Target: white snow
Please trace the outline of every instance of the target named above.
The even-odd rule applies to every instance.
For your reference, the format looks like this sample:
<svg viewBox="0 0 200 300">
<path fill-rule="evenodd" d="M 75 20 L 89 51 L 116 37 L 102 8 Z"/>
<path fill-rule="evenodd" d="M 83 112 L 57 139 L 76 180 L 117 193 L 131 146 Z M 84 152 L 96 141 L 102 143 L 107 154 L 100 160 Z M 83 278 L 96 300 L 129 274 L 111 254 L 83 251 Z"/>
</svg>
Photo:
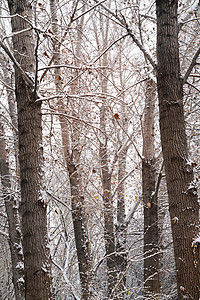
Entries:
<svg viewBox="0 0 200 300">
<path fill-rule="evenodd" d="M 23 270 L 24 268 L 24 263 L 21 261 L 17 263 L 16 268 L 17 269 Z"/>
<path fill-rule="evenodd" d="M 19 283 L 24 284 L 25 282 L 23 277 L 21 277 L 16 281 Z"/>
</svg>

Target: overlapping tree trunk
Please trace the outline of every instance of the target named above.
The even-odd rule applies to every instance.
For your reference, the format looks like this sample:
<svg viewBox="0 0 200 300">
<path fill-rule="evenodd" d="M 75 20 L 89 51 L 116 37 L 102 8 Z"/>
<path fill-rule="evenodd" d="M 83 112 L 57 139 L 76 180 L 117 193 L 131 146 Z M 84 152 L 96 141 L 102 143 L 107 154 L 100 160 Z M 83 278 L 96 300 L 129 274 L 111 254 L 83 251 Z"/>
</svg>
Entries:
<svg viewBox="0 0 200 300">
<path fill-rule="evenodd" d="M 14 56 L 16 60 L 15 67 L 15 87 L 17 104 L 18 120 L 19 146 L 19 157 L 20 169 L 21 191 L 22 224 L 24 259 L 25 285 L 25 296 L 26 300 L 33 299 L 49 299 L 51 296 L 51 276 L 50 272 L 51 264 L 50 255 L 48 246 L 47 225 L 47 208 L 41 191 L 42 179 L 42 165 L 43 159 L 42 138 L 41 115 L 41 104 L 37 102 L 36 85 L 33 78 L 35 77 L 35 47 L 32 29 L 26 19 L 31 22 L 32 9 L 29 1 L 22 0 L 18 1 L 12 1 L 8 0 L 9 9 L 12 16 L 11 23 L 13 35 L 12 40 L 13 42 Z"/>
<path fill-rule="evenodd" d="M 11 253 L 13 285 L 14 285 L 15 295 L 16 300 L 24 300 L 24 262 L 22 246 L 21 226 L 19 218 L 18 208 L 18 204 L 11 190 L 10 174 L 9 169 L 9 165 L 7 161 L 6 147 L 4 139 L 3 127 L 0 121 L 0 172 L 3 198 L 5 203 L 6 210 L 8 221 L 9 241 L 10 251 Z"/>
<path fill-rule="evenodd" d="M 158 239 L 159 241 L 158 224 L 158 203 L 155 188 L 156 172 L 155 165 L 154 134 L 154 124 L 155 102 L 155 93 L 156 89 L 155 84 L 152 80 L 148 80 L 146 83 L 145 102 L 144 114 L 143 131 L 143 156 L 144 158 L 142 162 L 142 183 L 144 207 L 144 292 L 147 297 L 154 296 L 158 296 L 160 292 L 159 268 Z"/>
<path fill-rule="evenodd" d="M 108 300 L 112 290 L 115 286 L 117 278 L 116 266 L 115 247 L 114 225 L 113 212 L 113 201 L 111 193 L 111 174 L 108 167 L 107 146 L 107 141 L 106 143 L 107 138 L 105 136 L 105 142 L 100 142 L 100 162 L 101 166 L 102 184 L 103 195 L 104 211 L 104 236 L 106 253 L 107 265 L 107 286 Z M 105 109 L 104 104 L 101 109 L 100 115 L 101 129 L 105 128 Z"/>
<path fill-rule="evenodd" d="M 124 299 L 124 294 L 126 291 L 126 280 L 127 258 L 127 250 L 126 245 L 127 229 L 125 207 L 125 187 L 126 181 L 125 183 L 126 173 L 126 160 L 127 156 L 128 146 L 124 147 L 124 144 L 127 138 L 126 134 L 128 130 L 127 113 L 124 105 L 122 105 L 120 112 L 120 119 L 121 124 L 120 126 L 118 135 L 119 139 L 118 166 L 118 170 L 117 205 L 117 226 L 115 226 L 116 231 L 115 234 L 116 238 L 115 242 L 116 246 L 116 265 L 117 277 L 118 281 L 117 295 L 119 299 Z M 119 47 L 120 49 L 119 62 L 120 72 L 119 77 L 120 75 L 120 84 L 122 91 L 124 88 L 124 84 L 122 68 L 122 57 L 121 53 L 122 47 L 122 42 Z M 126 102 L 124 94 L 122 94 L 122 98 L 123 102 L 122 103 Z"/>
<path fill-rule="evenodd" d="M 200 296 L 199 267 L 199 258 L 196 260 L 196 250 L 194 246 L 194 241 L 199 231 L 199 207 L 196 188 L 194 180 L 193 167 L 189 159 L 185 126 L 183 103 L 183 82 L 180 73 L 177 15 L 178 1 L 161 0 L 163 1 L 156 0 L 157 18 L 157 69 L 158 91 L 160 111 L 160 122 L 161 138 L 165 169 L 168 194 L 174 249 L 177 277 L 178 295 L 179 299 L 194 299 L 198 300 Z"/>
<path fill-rule="evenodd" d="M 74 124 L 71 139 L 77 141 L 75 146 L 70 143 L 69 131 L 69 127 L 66 119 L 64 115 L 65 113 L 65 105 L 62 100 L 58 100 L 59 112 L 59 118 L 60 122 L 64 155 L 65 160 L 69 175 L 71 195 L 72 216 L 74 229 L 75 241 L 77 253 L 80 278 L 82 290 L 81 299 L 90 299 L 90 293 L 89 289 L 90 285 L 90 260 L 89 241 L 87 236 L 86 225 L 84 221 L 85 220 L 84 207 L 84 195 L 82 189 L 82 178 L 77 166 L 80 162 L 80 154 L 78 150 L 79 133 L 76 129 L 77 124 Z M 62 62 L 60 53 L 59 48 L 58 38 L 59 30 L 57 22 L 57 1 L 53 0 L 50 0 L 50 4 L 52 21 L 52 29 L 55 36 L 53 42 L 54 53 L 53 53 L 55 65 L 61 65 Z M 60 68 L 56 68 L 54 74 L 56 90 L 57 94 L 61 93 L 63 89 L 62 86 L 62 76 Z M 73 94 L 77 92 L 75 87 L 77 82 L 76 81 L 72 87 Z M 78 52 L 77 55 L 79 55 L 79 40 L 78 45 L 76 51 Z M 80 27 L 82 26 L 83 19 L 82 17 Z M 73 148 L 74 147 L 73 151 L 69 151 Z"/>
<path fill-rule="evenodd" d="M 117 223 L 115 237 L 116 235 L 116 266 L 117 278 L 119 281 L 117 290 L 118 292 L 118 299 L 124 299 L 124 294 L 126 291 L 126 277 L 127 257 L 126 242 L 127 226 L 125 223 L 125 185 L 123 181 L 124 178 L 126 174 L 126 159 L 127 149 L 124 149 L 126 150 L 120 152 L 118 159 L 118 181 L 119 187 L 118 185 L 117 202 Z"/>
</svg>

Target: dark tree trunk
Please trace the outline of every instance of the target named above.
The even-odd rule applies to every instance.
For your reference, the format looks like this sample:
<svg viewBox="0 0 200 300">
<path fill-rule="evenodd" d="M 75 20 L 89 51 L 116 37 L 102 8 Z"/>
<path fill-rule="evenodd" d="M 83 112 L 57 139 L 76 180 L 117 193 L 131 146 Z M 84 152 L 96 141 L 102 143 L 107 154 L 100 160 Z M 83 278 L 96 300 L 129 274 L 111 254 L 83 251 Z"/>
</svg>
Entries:
<svg viewBox="0 0 200 300">
<path fill-rule="evenodd" d="M 89 244 L 84 224 L 84 197 L 81 193 L 80 184 L 81 186 L 81 180 L 77 174 L 77 170 L 74 164 L 68 164 L 68 168 L 69 172 L 71 189 L 72 205 L 72 216 L 74 228 L 75 238 L 78 260 L 79 270 L 82 288 L 82 299 L 90 299 L 89 284 L 90 267 Z"/>
<path fill-rule="evenodd" d="M 143 191 L 144 211 L 144 280 L 144 292 L 147 297 L 152 296 L 159 295 L 160 291 L 159 268 L 158 239 L 159 241 L 158 224 L 158 204 L 157 197 L 155 193 L 155 171 L 156 173 L 154 154 L 155 150 L 154 145 L 154 125 L 155 103 L 155 94 L 156 88 L 154 83 L 151 79 L 146 82 L 145 105 L 144 113 L 143 134 L 143 156 L 144 158 L 142 164 L 142 187 Z"/>
<path fill-rule="evenodd" d="M 157 56 L 158 66 L 157 70 L 158 90 L 160 113 L 160 123 L 161 137 L 169 202 L 169 206 L 174 247 L 175 261 L 177 273 L 177 283 L 179 299 L 199 299 L 200 294 L 199 275 L 198 269 L 199 261 L 194 258 L 195 250 L 192 246 L 199 229 L 199 208 L 196 189 L 194 181 L 193 167 L 189 159 L 183 109 L 183 85 L 180 71 L 177 14 L 178 1 L 161 0 L 163 1 L 156 0 L 157 16 Z"/>
<path fill-rule="evenodd" d="M 125 176 L 126 176 L 126 165 L 127 147 L 122 151 L 121 151 L 118 157 L 118 191 L 117 196 L 118 194 L 117 203 L 117 223 L 115 235 L 116 237 L 116 266 L 117 278 L 119 282 L 117 283 L 118 287 L 116 291 L 118 294 L 118 299 L 124 299 L 124 295 L 126 292 L 126 279 L 127 257 L 126 240 L 127 230 L 127 226 L 125 223 L 125 182 L 123 181 Z M 124 127 L 126 131 L 126 127 L 124 126 Z M 123 144 L 120 145 L 123 146 Z"/>
<path fill-rule="evenodd" d="M 26 300 L 33 299 L 49 299 L 51 296 L 51 274 L 50 276 L 51 262 L 48 245 L 47 226 L 47 210 L 44 197 L 41 192 L 42 178 L 42 164 L 43 160 L 42 139 L 41 114 L 41 105 L 35 102 L 37 98 L 34 81 L 32 79 L 35 75 L 35 56 L 34 58 L 35 48 L 32 30 L 28 30 L 13 36 L 13 46 L 15 58 L 20 66 L 15 65 L 15 85 L 18 116 L 19 148 L 20 177 L 21 183 L 22 230 L 23 236 L 24 263 L 25 281 L 25 296 Z M 22 0 L 20 1 L 8 1 L 10 14 L 16 16 L 11 18 L 12 33 L 24 30 L 31 27 L 25 19 L 25 15 L 31 21 L 31 5 L 28 1 Z"/>
<path fill-rule="evenodd" d="M 106 144 L 100 143 L 100 157 L 102 177 L 103 200 L 104 206 L 104 220 L 105 224 L 104 231 L 104 236 L 106 253 L 107 261 L 107 281 L 108 295 L 108 299 L 117 281 L 116 263 L 115 248 L 114 224 L 113 213 L 113 202 L 111 192 L 111 175 L 109 171 L 108 165 L 107 150 Z M 101 110 L 101 124 L 105 122 L 104 116 L 105 116 Z M 104 106 L 103 109 L 104 111 Z"/>
<path fill-rule="evenodd" d="M 11 190 L 11 186 L 9 169 L 9 165 L 7 161 L 6 152 L 6 147 L 4 139 L 3 128 L 0 121 L 0 172 L 2 188 L 2 192 L 5 204 L 8 221 L 9 233 L 9 243 L 11 255 L 12 266 L 12 270 L 13 274 L 12 274 L 16 300 L 24 300 L 24 261 L 22 247 L 21 225 L 20 224 L 18 209 L 18 205 L 16 200 Z"/>
</svg>

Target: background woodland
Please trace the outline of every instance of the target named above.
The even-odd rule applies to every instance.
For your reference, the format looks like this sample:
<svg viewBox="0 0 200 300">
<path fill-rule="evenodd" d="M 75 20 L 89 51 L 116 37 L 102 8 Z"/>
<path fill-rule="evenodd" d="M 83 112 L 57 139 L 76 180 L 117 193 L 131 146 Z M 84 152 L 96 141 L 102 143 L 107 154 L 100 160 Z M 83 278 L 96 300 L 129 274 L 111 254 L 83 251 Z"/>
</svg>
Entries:
<svg viewBox="0 0 200 300">
<path fill-rule="evenodd" d="M 32 300 L 59 299 L 200 299 L 199 232 L 199 208 L 198 193 L 200 173 L 200 146 L 199 142 L 200 124 L 199 112 L 200 72 L 200 37 L 199 33 L 200 19 L 200 0 L 187 1 L 167 0 L 158 1 L 80 0 L 0 0 L 0 180 L 1 184 L 0 201 L 0 299 Z"/>
</svg>

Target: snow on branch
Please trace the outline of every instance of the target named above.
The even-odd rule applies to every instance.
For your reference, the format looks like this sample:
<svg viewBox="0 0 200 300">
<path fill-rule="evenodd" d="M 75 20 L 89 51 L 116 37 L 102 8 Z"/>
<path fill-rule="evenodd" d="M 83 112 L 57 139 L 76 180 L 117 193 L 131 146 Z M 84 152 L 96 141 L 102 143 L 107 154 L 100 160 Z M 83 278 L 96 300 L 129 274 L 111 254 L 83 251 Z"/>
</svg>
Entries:
<svg viewBox="0 0 200 300">
<path fill-rule="evenodd" d="M 195 65 L 198 58 L 200 54 L 200 47 L 199 47 L 194 56 L 191 62 L 189 68 L 188 66 L 188 70 L 187 70 L 183 79 L 183 84 L 185 84 L 187 80 L 190 75 L 192 70 Z"/>
</svg>

